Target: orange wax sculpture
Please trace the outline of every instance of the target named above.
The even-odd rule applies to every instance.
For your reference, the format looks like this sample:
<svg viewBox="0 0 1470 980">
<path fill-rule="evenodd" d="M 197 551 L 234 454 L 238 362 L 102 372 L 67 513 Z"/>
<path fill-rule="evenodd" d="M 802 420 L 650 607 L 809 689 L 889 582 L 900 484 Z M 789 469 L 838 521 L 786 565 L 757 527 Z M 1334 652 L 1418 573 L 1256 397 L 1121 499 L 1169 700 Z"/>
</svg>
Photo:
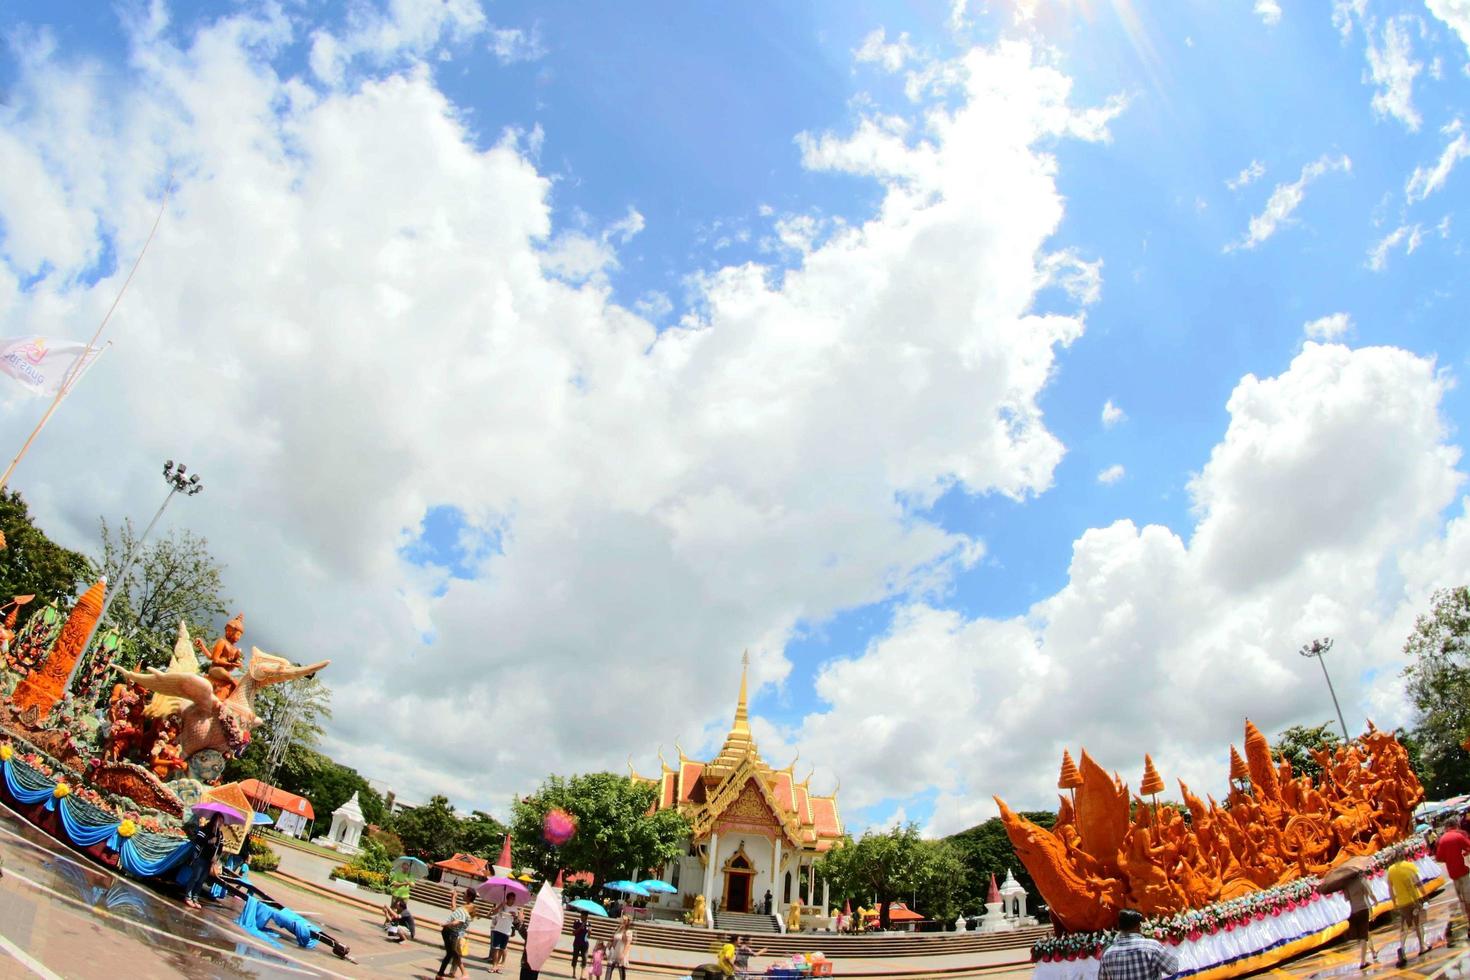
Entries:
<svg viewBox="0 0 1470 980">
<path fill-rule="evenodd" d="M 41 719 L 46 718 L 65 693 L 65 686 L 73 667 L 82 654 L 83 646 L 101 615 L 106 589 L 106 578 L 102 577 L 81 596 L 72 610 L 48 656 L 19 682 L 11 698 L 13 704 L 19 711 L 35 706 Z"/>
<path fill-rule="evenodd" d="M 1140 794 L 1154 796 L 1164 791 L 1165 784 L 1155 767 L 1150 755 L 1145 754 L 1145 770 L 1140 785 Z"/>
<path fill-rule="evenodd" d="M 1082 784 L 1082 777 L 1068 750 L 1064 749 L 1063 757 L 1057 787 L 1061 789 L 1074 789 Z"/>
<path fill-rule="evenodd" d="M 1413 811 L 1425 794 L 1403 747 L 1393 735 L 1373 727 L 1353 743 L 1312 753 L 1323 772 L 1317 780 L 1293 774 L 1289 760 L 1273 760 L 1267 740 L 1252 723 L 1246 722 L 1246 759 L 1231 749 L 1231 788 L 1225 804 L 1200 801 L 1182 781 L 1179 785 L 1188 820 L 1174 807 L 1131 806 L 1129 787 L 1082 751 L 1075 805 L 1063 796 L 1055 826 L 1047 831 L 997 801 L 1009 838 L 1057 922 L 1067 931 L 1092 931 L 1113 927 L 1119 909 L 1133 906 L 1148 916 L 1170 915 L 1304 877 L 1320 875 L 1351 856 L 1372 854 L 1407 837 L 1413 826 Z M 1164 785 L 1147 755 L 1142 793 Z"/>
</svg>

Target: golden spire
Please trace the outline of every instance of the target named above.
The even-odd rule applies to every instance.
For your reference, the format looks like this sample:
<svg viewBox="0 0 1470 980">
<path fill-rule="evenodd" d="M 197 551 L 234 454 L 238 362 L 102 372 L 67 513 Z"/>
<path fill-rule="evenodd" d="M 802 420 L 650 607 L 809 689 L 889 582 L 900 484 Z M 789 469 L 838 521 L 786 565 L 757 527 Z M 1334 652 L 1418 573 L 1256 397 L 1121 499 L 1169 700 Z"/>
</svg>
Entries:
<svg viewBox="0 0 1470 980">
<path fill-rule="evenodd" d="M 738 701 L 731 733 L 750 734 L 748 717 L 747 692 L 747 677 L 749 662 L 748 649 L 742 654 L 742 675 Z"/>
</svg>

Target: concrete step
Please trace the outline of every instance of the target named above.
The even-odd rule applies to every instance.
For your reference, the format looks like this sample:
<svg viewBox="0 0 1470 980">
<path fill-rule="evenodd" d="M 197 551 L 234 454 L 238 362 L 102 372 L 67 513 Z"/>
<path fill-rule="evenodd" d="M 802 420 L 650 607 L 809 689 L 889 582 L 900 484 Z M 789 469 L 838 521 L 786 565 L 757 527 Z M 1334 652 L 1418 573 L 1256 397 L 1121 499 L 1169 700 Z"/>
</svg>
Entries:
<svg viewBox="0 0 1470 980">
<path fill-rule="evenodd" d="M 721 911 L 715 915 L 716 930 L 722 932 L 732 932 L 740 934 L 758 933 L 763 934 L 779 934 L 781 930 L 776 916 L 757 913 L 738 913 Z"/>
</svg>

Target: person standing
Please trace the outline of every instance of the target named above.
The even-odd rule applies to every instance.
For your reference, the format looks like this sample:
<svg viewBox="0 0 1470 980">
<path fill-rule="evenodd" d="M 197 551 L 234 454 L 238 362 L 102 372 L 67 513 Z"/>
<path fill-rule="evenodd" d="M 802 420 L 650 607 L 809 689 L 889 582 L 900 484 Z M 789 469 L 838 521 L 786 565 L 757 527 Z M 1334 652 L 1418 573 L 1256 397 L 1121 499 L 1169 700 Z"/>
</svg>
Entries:
<svg viewBox="0 0 1470 980">
<path fill-rule="evenodd" d="M 446 953 L 435 977 L 444 977 L 447 970 L 453 969 L 456 976 L 463 978 L 468 975 L 463 963 L 464 938 L 474 908 L 476 892 L 468 887 L 463 893 L 463 905 L 460 900 L 461 896 L 458 890 L 451 892 L 451 916 L 442 926 L 441 935 Z"/>
<path fill-rule="evenodd" d="M 1347 937 L 1357 942 L 1361 969 L 1367 969 L 1370 955 L 1375 963 L 1379 956 L 1371 941 L 1370 922 L 1375 900 L 1365 872 L 1355 868 L 1355 873 L 1349 878 L 1343 890 L 1349 902 L 1350 913 L 1347 922 Z"/>
<path fill-rule="evenodd" d="M 1406 944 L 1409 928 L 1413 928 L 1417 936 L 1419 947 L 1418 955 L 1422 957 L 1426 951 L 1426 945 L 1423 927 L 1423 893 L 1418 869 L 1407 859 L 1406 851 L 1400 848 L 1396 853 L 1396 861 L 1388 867 L 1387 878 L 1399 920 L 1399 949 L 1397 961 L 1401 968 L 1407 963 Z"/>
<path fill-rule="evenodd" d="M 571 969 L 573 980 L 582 980 L 588 964 L 588 958 L 590 935 L 589 917 L 587 911 L 582 911 L 572 929 L 572 936 Z"/>
<path fill-rule="evenodd" d="M 1179 971 L 1177 956 L 1158 941 L 1142 936 L 1140 930 L 1144 916 L 1135 909 L 1122 909 L 1118 915 L 1118 937 L 1103 953 L 1097 976 L 1099 980 L 1163 980 Z"/>
<path fill-rule="evenodd" d="M 503 972 L 503 965 L 510 939 L 515 927 L 515 915 L 508 901 L 492 911 L 491 943 L 489 956 L 490 972 L 497 973 Z"/>
<path fill-rule="evenodd" d="M 763 912 L 766 916 L 772 914 L 772 907 L 773 897 L 771 892 L 768 888 L 764 894 L 763 903 Z"/>
<path fill-rule="evenodd" d="M 1470 876 L 1470 868 L 1467 868 L 1466 857 L 1470 852 L 1470 835 L 1466 834 L 1463 828 L 1452 824 L 1440 836 L 1435 846 L 1435 859 L 1446 867 L 1448 874 L 1454 885 L 1455 892 L 1468 919 L 1470 919 Z M 1450 928 L 1447 924 L 1446 939 L 1450 934 Z"/>
<path fill-rule="evenodd" d="M 613 968 L 617 968 L 621 980 L 626 980 L 627 968 L 630 959 L 634 936 L 632 918 L 626 915 L 621 918 L 619 926 L 613 938 L 607 975 L 610 980 Z"/>
<path fill-rule="evenodd" d="M 184 904 L 191 909 L 201 909 L 197 893 L 218 870 L 218 861 L 222 846 L 222 818 L 217 814 L 210 814 L 206 819 L 196 822 L 189 838 L 193 851 L 191 855 L 184 900 Z"/>
</svg>

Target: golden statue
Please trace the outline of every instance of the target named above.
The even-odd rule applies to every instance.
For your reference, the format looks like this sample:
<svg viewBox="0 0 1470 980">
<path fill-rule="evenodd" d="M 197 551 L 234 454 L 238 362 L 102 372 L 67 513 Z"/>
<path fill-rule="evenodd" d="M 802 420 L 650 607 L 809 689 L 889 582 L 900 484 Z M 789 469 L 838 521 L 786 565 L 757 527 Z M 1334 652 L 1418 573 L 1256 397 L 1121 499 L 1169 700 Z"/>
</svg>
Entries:
<svg viewBox="0 0 1470 980">
<path fill-rule="evenodd" d="M 1266 737 L 1247 720 L 1244 759 L 1231 747 L 1231 789 L 1224 808 L 1211 797 L 1206 804 L 1179 783 L 1188 822 L 1173 805 L 1153 806 L 1133 796 L 1119 778 L 1104 771 L 1084 750 L 1074 770 L 1064 762 L 1064 787 L 1075 793 L 1076 804 L 1062 797 L 1056 825 L 1048 831 L 1018 815 L 997 799 L 1007 834 L 1058 924 L 1068 931 L 1092 931 L 1112 927 L 1118 911 L 1129 904 L 1148 915 L 1167 915 L 1237 897 L 1302 877 L 1320 875 L 1350 856 L 1370 854 L 1407 837 L 1413 827 L 1412 812 L 1425 796 L 1404 748 L 1393 735 L 1372 726 L 1354 743 L 1314 754 L 1324 774 L 1316 781 L 1295 774 L 1288 762 L 1273 760 Z M 1146 756 L 1147 789 L 1162 789 L 1162 780 Z"/>
</svg>

